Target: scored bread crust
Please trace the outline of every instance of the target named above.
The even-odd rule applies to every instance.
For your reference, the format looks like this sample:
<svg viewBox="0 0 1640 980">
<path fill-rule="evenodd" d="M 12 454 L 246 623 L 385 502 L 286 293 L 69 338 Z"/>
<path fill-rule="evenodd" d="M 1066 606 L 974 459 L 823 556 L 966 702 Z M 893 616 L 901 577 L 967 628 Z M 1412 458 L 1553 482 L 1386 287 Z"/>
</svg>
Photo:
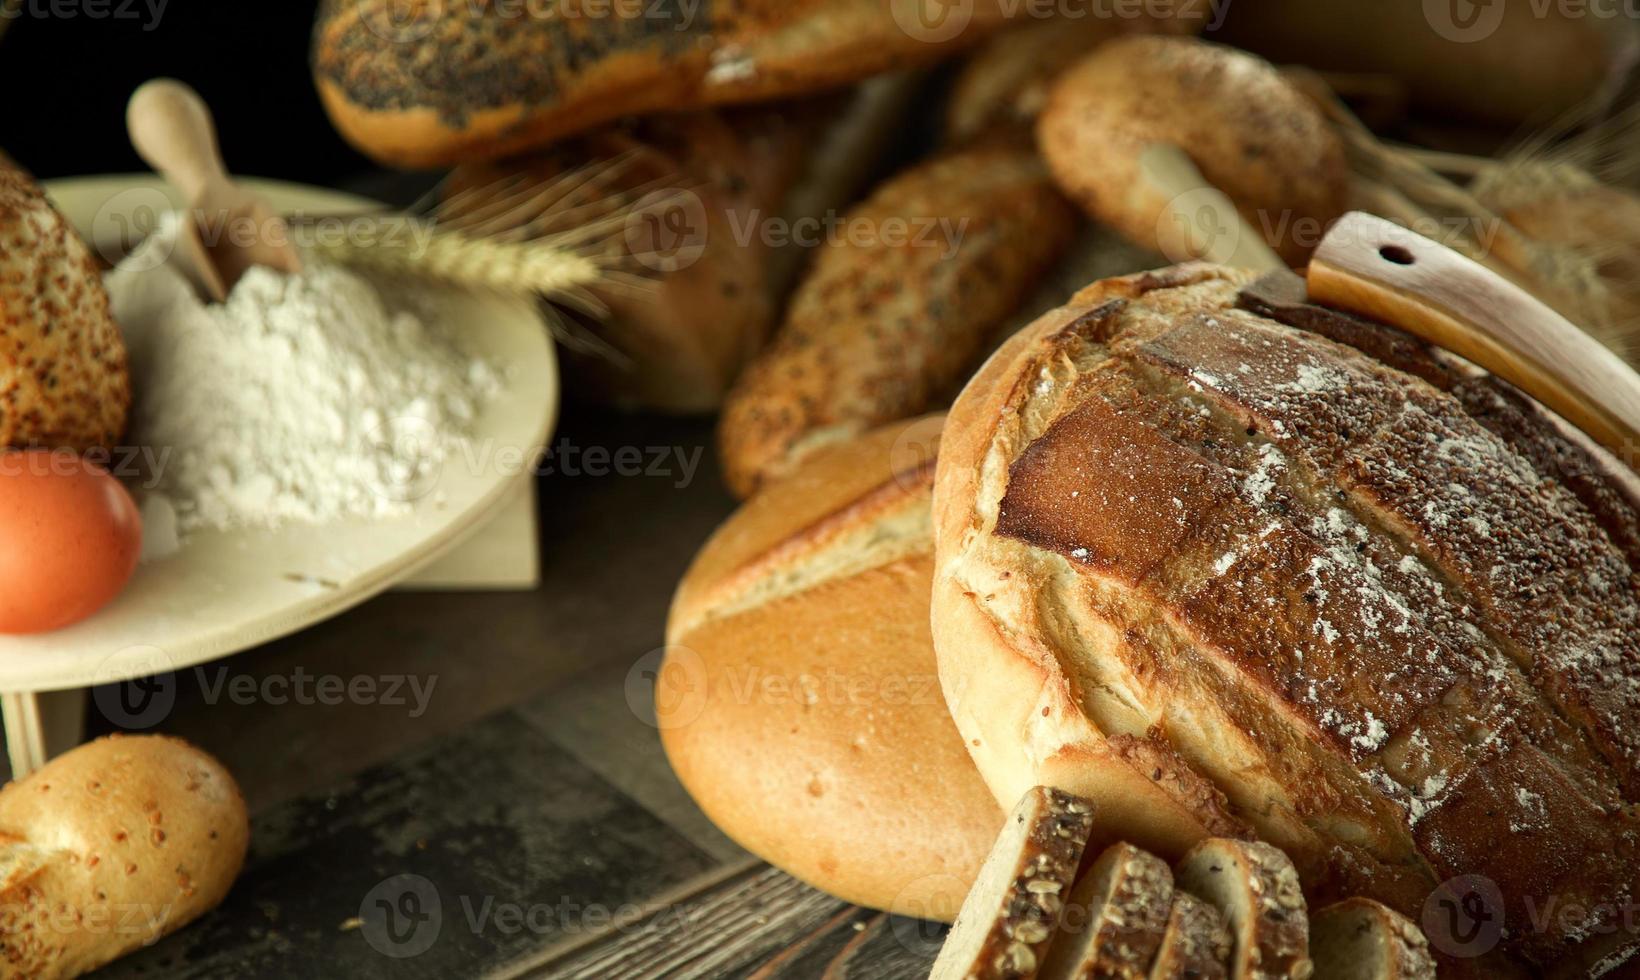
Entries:
<svg viewBox="0 0 1640 980">
<path fill-rule="evenodd" d="M 950 415 L 936 480 L 934 629 L 943 685 L 971 753 L 999 799 L 1032 781 L 1058 785 L 1100 801 L 1113 830 L 1171 859 L 1208 834 L 1206 815 L 1245 822 L 1289 853 L 1321 901 L 1364 893 L 1414 917 L 1437 883 L 1458 874 L 1483 874 L 1500 885 L 1510 918 L 1529 915 L 1528 900 L 1555 893 L 1599 910 L 1632 896 L 1640 829 L 1633 800 L 1640 724 L 1640 594 L 1617 520 L 1598 519 L 1582 502 L 1623 498 L 1569 489 L 1569 473 L 1599 484 L 1602 462 L 1528 413 L 1509 413 L 1507 388 L 1449 390 L 1346 346 L 1237 308 L 1247 275 L 1198 264 L 1100 283 L 1012 339 L 971 382 Z M 1176 760 L 1183 778 L 1209 787 L 1201 802 L 1158 792 L 1110 749 L 1116 738 L 1145 739 Z M 1558 927 L 1507 936 L 1503 956 L 1530 963 L 1555 963 L 1609 931 L 1603 919 L 1591 930 Z M 1121 807 L 1142 792 L 1158 806 Z M 1507 440 L 1486 425 L 1520 429 Z"/>
<path fill-rule="evenodd" d="M 701 550 L 675 595 L 668 626 L 669 646 L 657 692 L 700 692 L 655 699 L 662 741 L 677 777 L 709 817 L 738 843 L 787 872 L 848 901 L 926 919 L 950 921 L 960 906 L 1004 818 L 968 757 L 940 697 L 928 624 L 932 553 L 929 512 L 938 416 L 895 425 L 816 455 L 789 478 L 771 485 L 724 524 Z"/>
<path fill-rule="evenodd" d="M 1228 971 L 1237 980 L 1309 980 L 1315 969 L 1309 957 L 1309 926 L 1306 904 L 1296 871 L 1288 857 L 1277 848 L 1266 843 L 1213 839 L 1201 842 L 1180 861 L 1174 872 L 1177 889 L 1188 892 L 1216 907 L 1228 927 L 1233 942 Z"/>
<path fill-rule="evenodd" d="M 1054 939 L 1096 817 L 1090 802 L 1043 785 L 1029 789 L 1010 811 L 1001 831 L 960 911 L 932 969 L 931 980 L 1006 980 L 1036 976 Z"/>
<path fill-rule="evenodd" d="M 1217 909 L 1187 892 L 1175 890 L 1167 924 L 1150 976 L 1150 980 L 1224 980 L 1229 976 L 1228 963 L 1233 943 L 1229 931 Z"/>
</svg>

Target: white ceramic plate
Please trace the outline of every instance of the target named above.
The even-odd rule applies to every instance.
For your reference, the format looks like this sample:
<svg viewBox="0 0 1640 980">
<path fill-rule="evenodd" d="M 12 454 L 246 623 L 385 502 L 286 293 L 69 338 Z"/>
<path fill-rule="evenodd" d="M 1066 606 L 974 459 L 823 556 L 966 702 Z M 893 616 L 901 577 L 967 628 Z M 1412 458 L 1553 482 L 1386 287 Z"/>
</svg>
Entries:
<svg viewBox="0 0 1640 980">
<path fill-rule="evenodd" d="M 451 549 L 503 507 L 529 476 L 539 448 L 547 443 L 556 417 L 559 393 L 557 367 L 550 335 L 532 303 L 522 299 L 438 289 L 433 299 L 434 317 L 457 333 L 466 350 L 508 370 L 506 390 L 476 419 L 474 453 L 453 455 L 433 485 L 417 485 L 413 513 L 387 521 L 285 526 L 275 531 L 202 532 L 191 536 L 176 555 L 140 567 L 124 594 L 90 619 L 62 631 L 33 637 L 0 637 L 0 691 L 34 691 L 81 687 L 179 669 L 225 656 L 312 625 L 376 595 Z M 60 180 L 46 184 L 51 197 L 83 235 L 104 242 L 132 227 L 151 227 L 153 208 L 176 204 L 159 181 L 145 175 Z M 279 211 L 329 214 L 377 208 L 373 202 L 336 192 L 288 184 L 246 180 Z"/>
</svg>

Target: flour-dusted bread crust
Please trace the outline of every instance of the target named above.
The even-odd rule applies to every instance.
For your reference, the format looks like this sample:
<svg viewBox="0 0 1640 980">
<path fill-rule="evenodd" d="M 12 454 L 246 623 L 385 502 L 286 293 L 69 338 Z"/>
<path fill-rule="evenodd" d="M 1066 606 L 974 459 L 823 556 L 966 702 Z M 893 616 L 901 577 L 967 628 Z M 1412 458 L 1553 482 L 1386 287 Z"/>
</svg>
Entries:
<svg viewBox="0 0 1640 980">
<path fill-rule="evenodd" d="M 1438 884 L 1456 875 L 1482 875 L 1498 885 L 1509 921 L 1525 922 L 1545 894 L 1593 911 L 1589 919 L 1509 933 L 1496 956 L 1542 968 L 1611 941 L 1617 908 L 1634 896 L 1640 841 L 1635 803 L 1640 764 L 1640 590 L 1635 581 L 1633 489 L 1512 389 L 1367 321 L 1316 322 L 1354 347 L 1240 308 L 1244 275 L 1202 265 L 1102 282 L 1016 337 L 990 360 L 955 404 L 943 442 L 936 487 L 934 629 L 942 679 L 958 727 L 999 800 L 1039 781 L 1092 797 L 1115 833 L 1175 859 L 1221 818 L 1244 823 L 1291 855 L 1318 903 L 1366 894 L 1415 919 Z M 1140 741 L 1172 761 L 1181 792 L 1169 792 L 1114 748 Z"/>
<path fill-rule="evenodd" d="M 663 744 L 679 778 L 704 811 L 737 842 L 785 871 L 854 903 L 928 919 L 951 921 L 1002 825 L 1003 814 L 969 760 L 940 695 L 928 624 L 932 553 L 929 510 L 939 419 L 931 418 L 895 426 L 817 455 L 790 478 L 772 485 L 724 524 L 702 550 L 675 595 L 657 706 Z M 680 684 L 705 693 L 701 698 L 671 696 Z"/>
<path fill-rule="evenodd" d="M 1043 980 L 1146 980 L 1151 966 L 1164 936 L 1173 899 L 1173 876 L 1166 862 L 1131 845 L 1120 843 L 1108 847 L 1079 879 L 1070 893 L 1058 932 L 1040 974 Z"/>
<path fill-rule="evenodd" d="M 1201 898 L 1217 909 L 1227 925 L 1233 941 L 1228 970 L 1233 980 L 1307 980 L 1315 971 L 1307 951 L 1309 930 L 1306 904 L 1296 869 L 1281 850 L 1263 842 L 1210 839 L 1197 846 L 1179 862 L 1174 874 L 1177 888 Z"/>
<path fill-rule="evenodd" d="M 1226 980 L 1230 974 L 1228 965 L 1233 943 L 1229 928 L 1216 908 L 1187 892 L 1175 889 L 1170 913 L 1149 980 Z"/>
<path fill-rule="evenodd" d="M 30 776 L 0 789 L 0 976 L 44 980 L 78 976 L 179 929 L 222 901 L 243 864 L 249 835 L 245 806 L 233 779 L 215 759 L 179 740 L 160 736 L 110 736 L 71 751 Z"/>
<path fill-rule="evenodd" d="M 124 432 L 131 394 L 124 343 L 91 252 L 28 174 L 0 157 L 0 447 L 72 448 L 80 451 L 112 448 Z"/>
<path fill-rule="evenodd" d="M 1006 980 L 1036 976 L 1054 938 L 1096 817 L 1091 802 L 1041 785 L 1028 790 L 1013 807 L 957 917 L 931 972 L 931 980 Z"/>
<path fill-rule="evenodd" d="M 1427 939 L 1412 921 L 1377 902 L 1363 898 L 1352 898 L 1310 914 L 1310 946 L 1317 977 L 1329 980 L 1436 980 L 1437 972 Z"/>
<path fill-rule="evenodd" d="M 1154 142 L 1176 145 L 1190 157 L 1208 183 L 1227 194 L 1248 223 L 1291 265 L 1303 264 L 1327 225 L 1344 212 L 1349 176 L 1342 145 L 1316 107 L 1271 65 L 1246 53 L 1192 38 L 1136 37 L 1111 42 L 1057 77 L 1037 124 L 1038 141 L 1060 187 L 1091 216 L 1117 229 L 1136 243 L 1178 260 L 1191 255 L 1189 234 L 1166 215 L 1167 196 L 1141 176 L 1141 153 Z"/>
<path fill-rule="evenodd" d="M 328 0 L 319 9 L 311 61 L 321 99 L 339 131 L 355 146 L 385 164 L 426 168 L 490 159 L 530 150 L 618 118 L 820 92 L 896 68 L 930 62 L 981 39 L 1031 6 L 1002 0 L 980 0 L 950 10 L 930 0 L 650 0 L 637 4 L 574 0 L 553 4 L 450 3 L 439 0 Z"/>
<path fill-rule="evenodd" d="M 1022 142 L 996 139 L 944 154 L 896 176 L 843 216 L 839 231 L 820 248 L 770 347 L 754 360 L 729 395 L 719 429 L 724 468 L 731 489 L 744 498 L 767 480 L 783 475 L 815 448 L 847 440 L 878 426 L 938 408 L 983 353 L 988 337 L 1019 305 L 1069 243 L 1075 221 L 1074 211 L 1054 189 L 1035 150 Z"/>
</svg>

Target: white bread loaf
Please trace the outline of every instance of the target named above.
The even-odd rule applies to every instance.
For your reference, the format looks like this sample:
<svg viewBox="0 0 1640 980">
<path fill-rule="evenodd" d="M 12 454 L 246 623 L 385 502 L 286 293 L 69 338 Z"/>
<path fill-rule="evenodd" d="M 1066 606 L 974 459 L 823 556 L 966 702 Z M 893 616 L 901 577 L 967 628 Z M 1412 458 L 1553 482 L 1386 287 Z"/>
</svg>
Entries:
<svg viewBox="0 0 1640 980">
<path fill-rule="evenodd" d="M 1634 477 L 1565 432 L 1518 392 L 1399 333 L 1361 320 L 1244 295 L 1245 274 L 1189 265 L 1098 284 L 1012 339 L 977 374 L 951 410 L 936 485 L 934 631 L 942 679 L 958 728 L 999 801 L 1041 782 L 1092 798 L 1113 831 L 1173 860 L 1226 820 L 1246 825 L 1290 854 L 1317 904 L 1363 894 L 1415 918 L 1441 881 L 1478 874 L 1497 884 L 1508 921 L 1524 922 L 1547 894 L 1591 911 L 1590 919 L 1510 932 L 1480 969 L 1492 973 L 1619 956 L 1637 940 L 1615 916 L 1614 896 L 1633 896 L 1640 859 L 1640 546 Z M 1131 759 L 1132 744 L 1145 744 L 1172 768 Z"/>
<path fill-rule="evenodd" d="M 1033 787 L 1013 807 L 933 966 L 930 980 L 1009 980 L 1036 976 L 1053 941 L 1095 819 L 1091 803 L 1048 787 Z"/>
<path fill-rule="evenodd" d="M 673 600 L 660 691 L 697 691 L 690 697 L 656 697 L 662 740 L 677 776 L 708 816 L 740 844 L 791 874 L 848 901 L 926 919 L 950 921 L 963 901 L 1004 817 L 965 753 L 940 694 L 927 621 L 932 572 L 929 510 L 939 419 L 896 425 L 818 454 L 789 477 L 766 488 L 719 529 L 698 555 Z"/>
<path fill-rule="evenodd" d="M 0 788 L 0 976 L 46 980 L 79 976 L 178 929 L 220 903 L 243 864 L 249 835 L 245 805 L 231 776 L 213 758 L 179 740 L 160 736 L 110 736 L 70 751 L 28 777 Z"/>
<path fill-rule="evenodd" d="M 1174 873 L 1177 889 L 1196 895 L 1217 909 L 1227 925 L 1233 941 L 1228 970 L 1233 980 L 1308 980 L 1315 971 L 1309 956 L 1307 907 L 1295 867 L 1283 852 L 1267 843 L 1212 839 L 1200 843 L 1180 861 Z"/>
</svg>

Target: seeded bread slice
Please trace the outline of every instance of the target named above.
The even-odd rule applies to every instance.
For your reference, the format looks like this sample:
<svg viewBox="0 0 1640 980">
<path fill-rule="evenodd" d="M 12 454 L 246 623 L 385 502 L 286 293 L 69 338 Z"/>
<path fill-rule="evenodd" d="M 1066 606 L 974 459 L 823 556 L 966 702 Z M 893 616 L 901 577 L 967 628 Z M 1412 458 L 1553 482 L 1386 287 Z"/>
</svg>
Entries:
<svg viewBox="0 0 1640 980">
<path fill-rule="evenodd" d="M 1173 903 L 1163 938 L 1150 974 L 1150 980 L 1226 980 L 1229 976 L 1228 962 L 1233 945 L 1229 930 L 1217 909 L 1189 893 L 1180 890 L 1174 892 Z"/>
<path fill-rule="evenodd" d="M 1229 966 L 1232 980 L 1306 980 L 1315 972 L 1308 955 L 1308 918 L 1298 876 L 1289 858 L 1279 849 L 1266 843 L 1214 838 L 1198 843 L 1175 868 L 1175 885 L 1214 905 L 1229 925 L 1233 946 Z"/>
<path fill-rule="evenodd" d="M 1332 905 L 1310 916 L 1310 941 L 1317 976 L 1329 980 L 1435 980 L 1437 971 L 1425 936 L 1409 919 L 1371 899 L 1353 898 Z"/>
<path fill-rule="evenodd" d="M 1072 889 L 1059 929 L 1040 975 L 1045 980 L 1145 980 L 1163 938 L 1172 902 L 1173 876 L 1165 861 L 1123 842 L 1106 849 Z"/>
<path fill-rule="evenodd" d="M 930 980 L 1008 980 L 1035 977 L 1057 927 L 1093 825 L 1093 808 L 1089 801 L 1040 785 L 1028 791 L 1015 806 L 961 908 L 932 971 Z"/>
</svg>

